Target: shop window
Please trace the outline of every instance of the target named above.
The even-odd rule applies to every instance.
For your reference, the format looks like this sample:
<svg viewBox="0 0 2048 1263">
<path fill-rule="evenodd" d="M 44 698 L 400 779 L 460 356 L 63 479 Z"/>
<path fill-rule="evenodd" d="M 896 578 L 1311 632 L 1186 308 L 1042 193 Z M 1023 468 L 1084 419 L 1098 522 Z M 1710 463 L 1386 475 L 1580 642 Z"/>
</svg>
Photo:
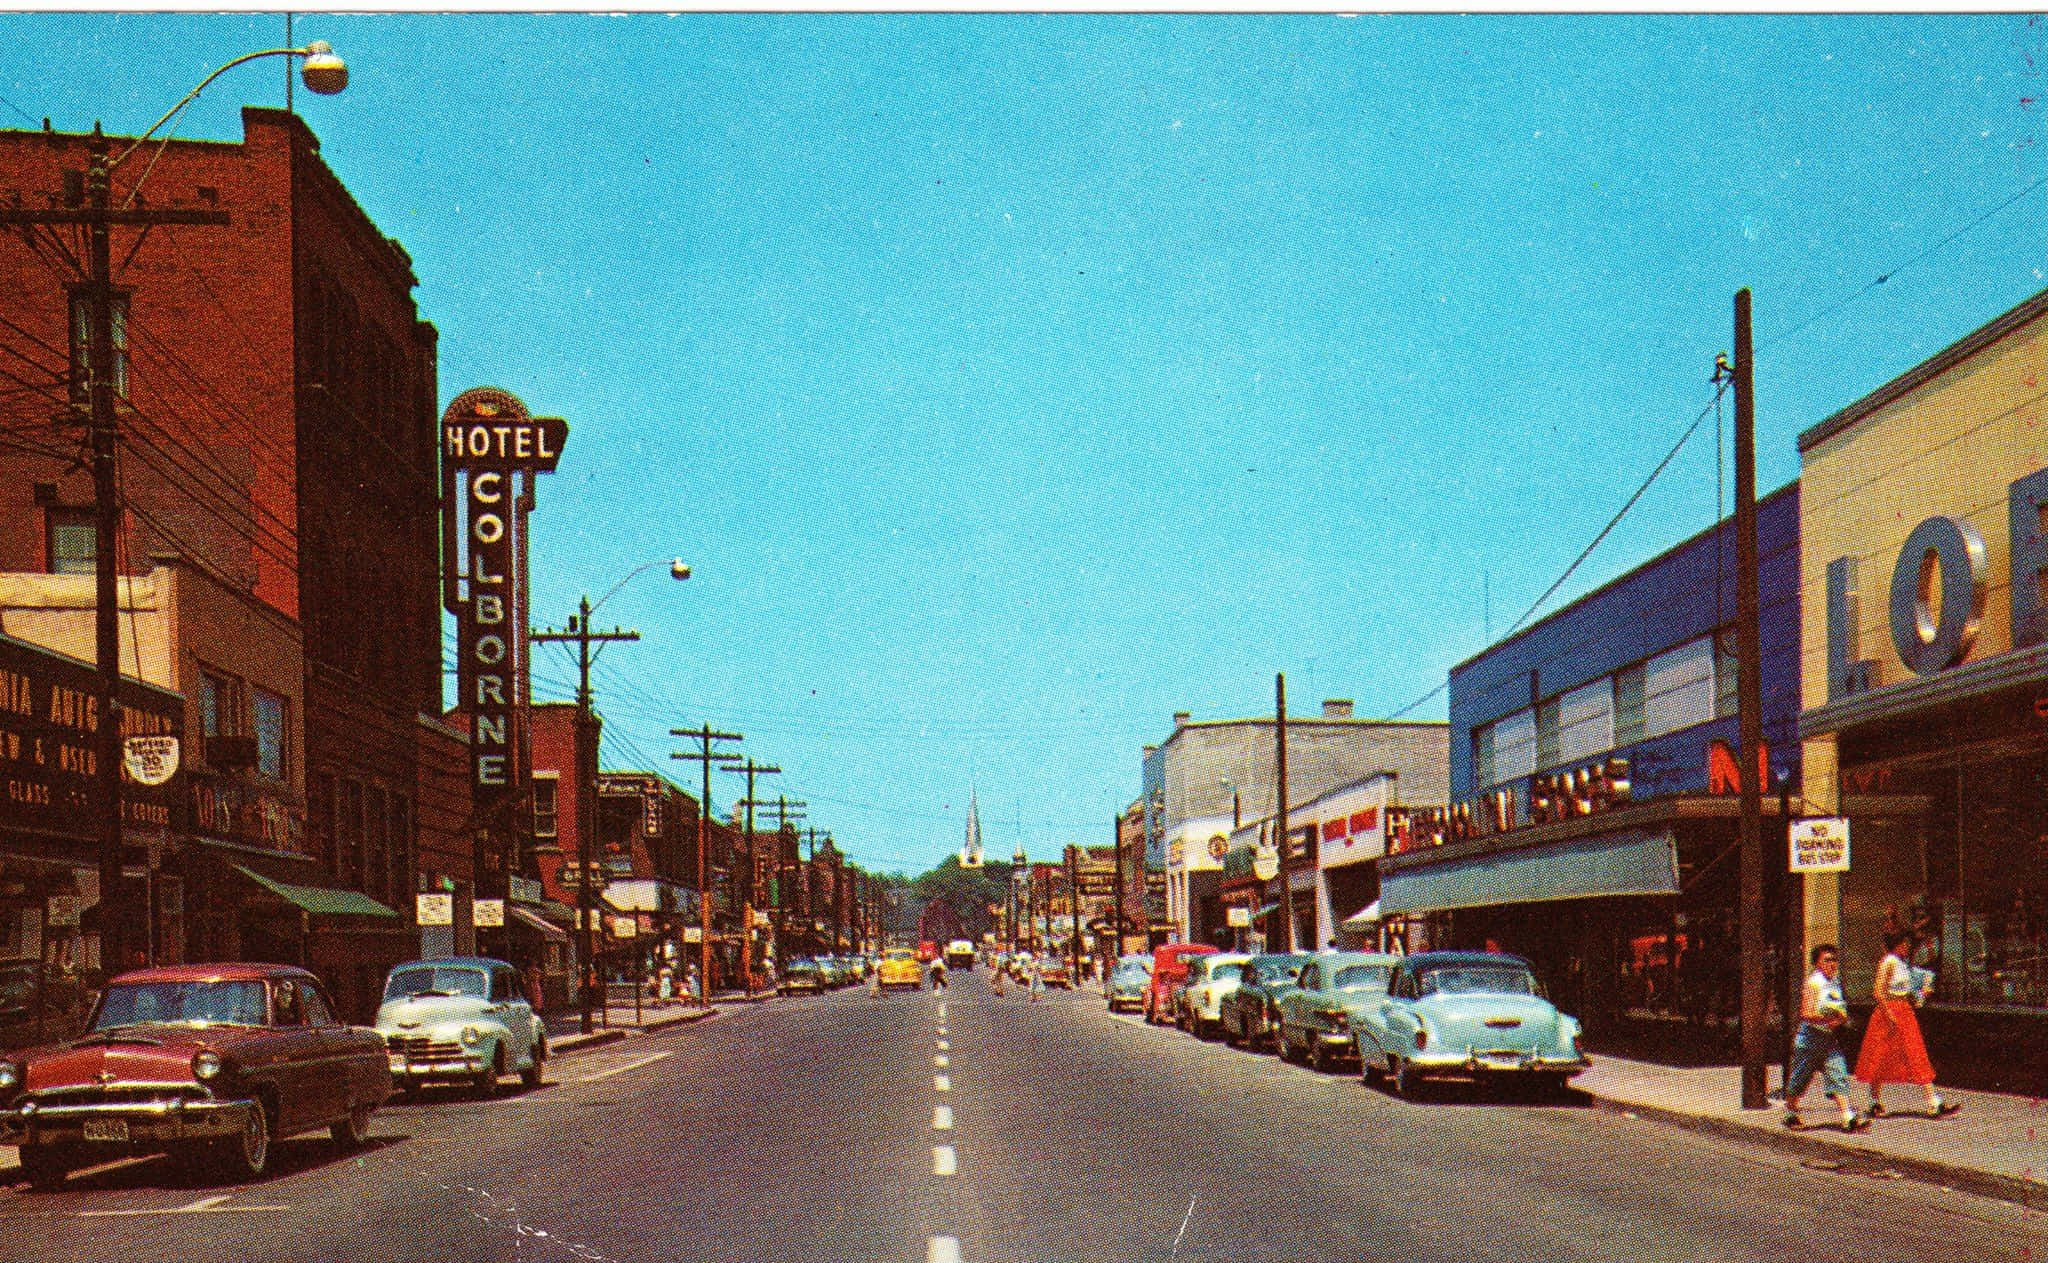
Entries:
<svg viewBox="0 0 2048 1263">
<path fill-rule="evenodd" d="M 46 516 L 46 561 L 49 574 L 95 574 L 97 537 L 94 516 L 90 510 L 50 508 Z"/>
<path fill-rule="evenodd" d="M 285 781 L 288 777 L 287 747 L 288 729 L 288 701 L 281 696 L 259 687 L 251 690 L 257 774 L 268 781 Z"/>
<path fill-rule="evenodd" d="M 1612 678 L 1613 690 L 1613 744 L 1617 749 L 1645 740 L 1646 732 L 1645 684 L 1646 678 L 1646 665 L 1639 663 L 1619 670 Z"/>
<path fill-rule="evenodd" d="M 536 774 L 532 782 L 534 819 L 533 832 L 536 839 L 554 839 L 558 837 L 558 782 L 556 776 Z"/>
</svg>

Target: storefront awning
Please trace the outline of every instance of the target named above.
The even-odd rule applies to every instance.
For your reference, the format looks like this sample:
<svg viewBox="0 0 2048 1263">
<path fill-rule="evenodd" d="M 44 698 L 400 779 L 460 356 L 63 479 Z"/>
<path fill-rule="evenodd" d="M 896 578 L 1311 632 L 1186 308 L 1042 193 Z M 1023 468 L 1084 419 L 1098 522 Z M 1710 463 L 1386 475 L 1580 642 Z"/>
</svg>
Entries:
<svg viewBox="0 0 2048 1263">
<path fill-rule="evenodd" d="M 236 871 L 271 893 L 313 915 L 371 917 L 399 920 L 399 913 L 383 904 L 357 891 L 291 884 L 269 878 L 241 865 L 230 865 Z"/>
<path fill-rule="evenodd" d="M 1375 900 L 1340 922 L 1340 928 L 1348 932 L 1359 932 L 1382 920 L 1380 900 Z"/>
<path fill-rule="evenodd" d="M 569 941 L 569 936 L 566 931 L 522 907 L 512 904 L 507 909 L 510 924 L 523 928 L 538 935 L 545 940 L 559 941 L 565 943 Z"/>
<path fill-rule="evenodd" d="M 1281 905 L 1277 902 L 1269 902 L 1255 910 L 1252 915 L 1254 920 L 1266 917 L 1278 910 Z"/>
<path fill-rule="evenodd" d="M 1679 889 L 1675 837 L 1670 831 L 1625 830 L 1542 846 L 1454 858 L 1382 873 L 1379 909 L 1381 916 L 1477 907 L 1595 897 L 1675 894 Z"/>
</svg>

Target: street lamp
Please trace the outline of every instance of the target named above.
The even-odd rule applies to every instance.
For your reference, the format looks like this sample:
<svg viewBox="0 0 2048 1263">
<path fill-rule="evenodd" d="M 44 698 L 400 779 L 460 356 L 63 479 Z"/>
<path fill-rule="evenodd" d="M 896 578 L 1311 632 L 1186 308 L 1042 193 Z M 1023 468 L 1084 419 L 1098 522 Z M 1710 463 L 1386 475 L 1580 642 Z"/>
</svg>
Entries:
<svg viewBox="0 0 2048 1263">
<path fill-rule="evenodd" d="M 545 629 L 532 632 L 529 638 L 536 643 L 574 642 L 578 650 L 579 683 L 576 694 L 575 741 L 577 799 L 578 905 L 582 982 L 580 993 L 580 1030 L 586 1034 L 595 1030 L 594 1009 L 597 993 L 606 985 L 595 961 L 595 880 L 598 867 L 592 860 L 596 850 L 598 821 L 599 727 L 592 705 L 590 670 L 594 657 L 590 645 L 622 641 L 638 641 L 639 633 L 616 628 L 603 634 L 591 631 L 590 616 L 634 577 L 660 562 L 645 562 L 631 570 L 593 605 L 586 594 L 579 603 L 579 612 L 564 632 Z M 679 581 L 689 578 L 689 568 L 679 560 L 671 562 L 671 576 Z"/>
<path fill-rule="evenodd" d="M 95 662 L 100 716 L 94 747 L 98 817 L 99 903 L 97 911 L 103 967 L 113 973 L 127 964 L 122 948 L 124 917 L 114 909 L 123 889 L 123 766 L 120 716 L 117 541 L 121 510 L 116 465 L 118 434 L 115 393 L 114 314 L 110 232 L 115 223 L 146 229 L 159 224 L 226 224 L 225 212 L 170 208 L 136 208 L 134 204 L 153 167 L 144 169 L 120 210 L 111 207 L 111 173 L 225 71 L 246 62 L 270 56 L 304 57 L 307 89 L 326 96 L 343 90 L 347 80 L 346 66 L 327 44 L 318 41 L 303 48 L 267 49 L 237 57 L 212 72 L 115 158 L 97 128 L 84 184 L 84 199 L 59 208 L 0 208 L 0 225 L 84 228 L 87 246 L 83 268 L 90 448 L 95 500 Z M 154 962 L 154 923 L 145 925 L 145 960 Z"/>
</svg>

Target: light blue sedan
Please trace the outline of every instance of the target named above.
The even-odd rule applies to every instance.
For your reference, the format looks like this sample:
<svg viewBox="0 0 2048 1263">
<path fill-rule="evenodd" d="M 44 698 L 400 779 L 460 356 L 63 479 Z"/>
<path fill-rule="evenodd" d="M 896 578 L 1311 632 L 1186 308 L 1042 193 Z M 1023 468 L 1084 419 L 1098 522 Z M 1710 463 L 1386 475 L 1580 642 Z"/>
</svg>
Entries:
<svg viewBox="0 0 2048 1263">
<path fill-rule="evenodd" d="M 1590 1064 L 1580 1048 L 1580 1023 L 1557 1010 L 1546 998 L 1527 961 L 1515 956 L 1494 953 L 1434 952 L 1405 957 L 1394 971 L 1384 1000 L 1355 1014 L 1352 1024 L 1364 1076 L 1369 1084 L 1389 1076 L 1402 1096 L 1414 1096 L 1425 1078 L 1460 1078 L 1486 1082 L 1519 1081 L 1555 1093 Z"/>
<path fill-rule="evenodd" d="M 1301 967 L 1296 986 L 1279 994 L 1276 1004 L 1278 1015 L 1277 1049 L 1284 1060 L 1310 1060 L 1318 1071 L 1328 1072 L 1336 1059 L 1348 1057 L 1355 1046 L 1352 1028 L 1361 1015 L 1378 1010 L 1399 957 L 1384 954 L 1357 952 L 1328 952 L 1311 955 Z"/>
</svg>

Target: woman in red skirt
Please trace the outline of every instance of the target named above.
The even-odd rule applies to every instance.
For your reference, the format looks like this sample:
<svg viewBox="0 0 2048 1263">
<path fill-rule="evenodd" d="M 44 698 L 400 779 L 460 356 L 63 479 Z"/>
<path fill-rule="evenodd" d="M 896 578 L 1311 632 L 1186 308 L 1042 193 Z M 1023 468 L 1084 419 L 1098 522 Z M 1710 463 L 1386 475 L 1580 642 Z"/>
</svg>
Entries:
<svg viewBox="0 0 2048 1263">
<path fill-rule="evenodd" d="M 1906 1082 L 1923 1086 L 1926 1111 L 1930 1117 L 1943 1117 L 1958 1111 L 1959 1104 L 1942 1100 L 1934 1086 L 1935 1073 L 1927 1054 L 1915 1011 L 1921 995 L 1908 959 L 1913 937 L 1909 931 L 1891 930 L 1884 935 L 1886 954 L 1878 965 L 1873 992 L 1876 1006 L 1866 1030 L 1855 1068 L 1855 1077 L 1867 1085 L 1870 1095 L 1869 1117 L 1882 1117 L 1887 1113 L 1880 1096 L 1883 1083 Z"/>
</svg>

